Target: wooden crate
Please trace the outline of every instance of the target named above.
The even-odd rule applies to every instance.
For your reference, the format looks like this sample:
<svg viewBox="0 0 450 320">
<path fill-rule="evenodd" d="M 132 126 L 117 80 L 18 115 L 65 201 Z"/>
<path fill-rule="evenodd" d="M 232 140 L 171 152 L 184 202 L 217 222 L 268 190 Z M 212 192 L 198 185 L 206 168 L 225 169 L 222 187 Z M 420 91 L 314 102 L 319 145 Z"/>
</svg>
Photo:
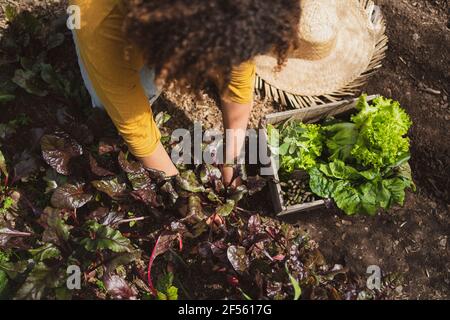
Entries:
<svg viewBox="0 0 450 320">
<path fill-rule="evenodd" d="M 267 115 L 261 122 L 262 133 L 264 141 L 264 145 L 267 145 L 268 138 L 267 131 L 267 124 L 275 125 L 287 120 L 292 119 L 299 120 L 305 123 L 316 123 L 328 117 L 342 115 L 349 112 L 356 107 L 359 98 L 356 99 L 344 100 L 339 102 L 321 105 L 303 109 L 294 110 Z M 272 177 L 269 187 L 272 201 L 274 209 L 278 216 L 285 216 L 297 213 L 304 213 L 316 209 L 328 207 L 331 203 L 331 199 L 324 199 L 308 203 L 300 204 L 293 206 L 286 207 L 281 193 L 281 189 L 278 172 L 274 158 L 270 157 L 270 166 L 266 169 Z M 367 97 L 368 103 L 378 96 L 377 95 Z M 263 173 L 267 177 L 267 171 Z"/>
</svg>

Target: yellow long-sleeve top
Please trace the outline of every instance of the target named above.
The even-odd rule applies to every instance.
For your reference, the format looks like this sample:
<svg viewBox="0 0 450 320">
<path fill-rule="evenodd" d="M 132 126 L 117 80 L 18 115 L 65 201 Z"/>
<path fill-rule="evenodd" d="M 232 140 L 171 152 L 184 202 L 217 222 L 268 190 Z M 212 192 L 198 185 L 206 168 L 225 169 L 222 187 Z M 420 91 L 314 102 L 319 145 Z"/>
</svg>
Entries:
<svg viewBox="0 0 450 320">
<path fill-rule="evenodd" d="M 122 30 L 123 21 L 126 13 L 120 0 L 70 0 L 71 4 L 80 6 L 81 12 L 81 29 L 75 31 L 78 45 L 79 53 L 93 87 L 107 112 L 134 155 L 138 157 L 145 157 L 151 155 L 155 149 L 160 138 L 160 134 L 153 117 L 149 102 L 141 83 L 140 71 L 144 65 L 143 55 L 137 47 L 132 45 L 126 38 Z M 237 67 L 232 71 L 231 80 L 223 94 L 223 99 L 240 104 L 245 104 L 251 102 L 253 95 L 253 86 L 255 75 L 255 65 L 251 61 Z"/>
</svg>

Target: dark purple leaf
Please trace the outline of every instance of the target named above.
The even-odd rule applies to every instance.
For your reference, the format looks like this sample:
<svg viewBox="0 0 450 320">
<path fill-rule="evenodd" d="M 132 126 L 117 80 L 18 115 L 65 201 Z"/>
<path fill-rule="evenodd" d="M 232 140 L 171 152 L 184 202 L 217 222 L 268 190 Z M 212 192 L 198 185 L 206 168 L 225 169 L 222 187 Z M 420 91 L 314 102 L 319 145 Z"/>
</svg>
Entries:
<svg viewBox="0 0 450 320">
<path fill-rule="evenodd" d="M 128 180 L 130 181 L 134 190 L 139 190 L 144 188 L 149 187 L 152 181 L 148 172 L 144 168 L 141 162 L 128 160 L 123 152 L 120 152 L 118 158 L 119 164 L 123 171 L 127 173 Z"/>
<path fill-rule="evenodd" d="M 148 266 L 148 283 L 153 293 L 156 297 L 157 292 L 153 284 L 151 273 L 151 271 L 155 258 L 164 253 L 170 249 L 173 244 L 179 237 L 177 233 L 167 231 L 163 231 L 158 238 L 154 247 L 151 254 Z"/>
<path fill-rule="evenodd" d="M 246 249 L 244 247 L 238 246 L 233 246 L 235 245 L 228 247 L 227 254 L 228 260 L 236 271 L 241 273 L 246 271 L 249 267 L 250 266 L 250 262 L 248 257 L 246 253 Z"/>
<path fill-rule="evenodd" d="M 94 137 L 91 131 L 88 127 L 87 125 L 78 123 L 72 123 L 69 128 L 69 131 L 72 137 L 81 143 L 86 145 L 91 144 L 93 143 L 94 139 Z"/>
<path fill-rule="evenodd" d="M 211 256 L 212 254 L 211 245 L 213 245 L 209 242 L 203 242 L 198 245 L 198 252 L 202 258 L 207 258 Z"/>
<path fill-rule="evenodd" d="M 0 228 L 0 248 L 5 249 L 8 244 L 8 243 L 11 239 L 18 238 L 28 237 L 32 234 L 27 232 L 22 232 L 15 230 L 14 230 L 7 228 Z"/>
<path fill-rule="evenodd" d="M 23 180 L 21 179 L 26 180 L 28 177 L 39 169 L 39 162 L 37 157 L 29 152 L 30 151 L 25 150 L 17 161 L 15 166 L 14 167 L 14 180 L 16 181 Z"/>
<path fill-rule="evenodd" d="M 118 160 L 119 164 L 123 171 L 127 173 L 137 173 L 145 171 L 145 170 L 141 162 L 137 161 L 129 161 L 126 156 L 123 152 L 119 152 Z"/>
<path fill-rule="evenodd" d="M 125 213 L 121 212 L 112 211 L 108 213 L 104 218 L 100 219 L 101 224 L 106 225 L 112 226 L 118 223 L 122 220 L 124 219 L 124 214 Z"/>
<path fill-rule="evenodd" d="M 54 135 L 47 135 L 43 136 L 41 140 L 41 144 L 42 154 L 45 161 L 53 168 L 59 173 L 65 175 L 70 175 L 69 163 L 72 158 L 80 156 L 84 153 L 83 152 L 82 148 L 78 143 L 71 139 L 65 134 L 56 134 Z"/>
<path fill-rule="evenodd" d="M 155 181 L 155 182 L 159 184 L 160 183 L 167 180 L 167 178 L 164 172 L 162 171 L 157 170 L 148 168 L 145 168 L 145 169 L 148 173 L 149 174 L 151 179 Z"/>
<path fill-rule="evenodd" d="M 88 202 L 92 200 L 93 195 L 84 192 L 84 184 L 66 184 L 62 186 L 57 188 L 56 188 L 52 195 L 51 199 L 51 203 L 53 207 L 63 209 L 77 209 L 83 206 Z"/>
<path fill-rule="evenodd" d="M 67 276 L 64 268 L 55 267 L 51 267 L 42 262 L 39 262 L 34 266 L 32 270 L 28 275 L 21 287 L 17 291 L 15 294 L 15 299 L 22 300 L 40 300 L 45 298 L 49 290 L 60 287 L 65 283 Z"/>
<path fill-rule="evenodd" d="M 92 184 L 97 190 L 106 194 L 113 199 L 118 200 L 122 198 L 125 194 L 126 188 L 126 184 L 124 183 L 120 183 L 117 178 L 107 180 L 107 179 L 93 181 L 91 182 Z"/>
<path fill-rule="evenodd" d="M 142 202 L 147 205 L 151 207 L 160 207 L 161 203 L 159 198 L 156 192 L 153 188 L 149 187 L 147 187 L 142 189 L 133 191 L 131 193 L 132 197 L 137 200 Z"/>
<path fill-rule="evenodd" d="M 89 162 L 91 170 L 95 175 L 101 177 L 113 176 L 116 175 L 112 172 L 99 166 L 99 165 L 96 159 L 90 154 L 89 155 Z"/>
<path fill-rule="evenodd" d="M 241 185 L 235 189 L 231 190 L 231 194 L 229 197 L 229 199 L 233 200 L 236 204 L 237 203 L 248 193 L 247 187 L 245 185 Z"/>
<path fill-rule="evenodd" d="M 103 281 L 106 289 L 110 295 L 113 299 L 122 300 L 137 300 L 137 292 L 129 286 L 129 284 L 121 277 L 117 275 L 113 275 L 106 273 L 103 278 Z"/>
<path fill-rule="evenodd" d="M 165 182 L 160 189 L 161 193 L 165 195 L 168 199 L 169 203 L 170 206 L 174 205 L 179 197 L 179 196 L 175 189 L 173 185 L 170 181 Z"/>
<path fill-rule="evenodd" d="M 250 217 L 248 221 L 248 229 L 250 233 L 251 234 L 255 234 L 261 232 L 261 219 L 259 215 L 254 215 Z"/>
<path fill-rule="evenodd" d="M 65 243 L 69 238 L 71 226 L 67 225 L 60 211 L 56 209 L 48 207 L 44 211 L 39 219 L 44 228 L 44 232 L 42 236 L 42 241 L 46 242 L 50 242 L 57 245 L 61 245 Z"/>
<path fill-rule="evenodd" d="M 206 164 L 204 165 L 203 165 L 201 170 L 200 173 L 200 179 L 203 184 L 207 184 L 210 183 L 213 185 L 216 180 L 221 180 L 222 178 L 222 174 L 219 168 L 216 167 L 212 165 Z"/>
<path fill-rule="evenodd" d="M 128 180 L 129 180 L 132 186 L 133 190 L 139 190 L 145 188 L 150 187 L 152 183 L 152 181 L 150 177 L 146 171 L 139 171 L 141 172 L 131 173 L 127 173 Z"/>
<path fill-rule="evenodd" d="M 109 211 L 109 209 L 105 207 L 99 207 L 93 211 L 88 215 L 90 220 L 94 220 L 98 221 L 101 219 L 102 219 L 108 215 Z"/>
<path fill-rule="evenodd" d="M 98 150 L 98 154 L 101 155 L 107 154 L 110 153 L 119 152 L 120 150 L 119 144 L 120 144 L 118 140 L 110 138 L 104 138 L 100 140 Z"/>
<path fill-rule="evenodd" d="M 225 262 L 228 260 L 227 255 L 227 245 L 222 241 L 215 241 L 215 242 L 211 244 L 211 251 L 214 256 L 220 260 L 220 261 Z"/>
</svg>

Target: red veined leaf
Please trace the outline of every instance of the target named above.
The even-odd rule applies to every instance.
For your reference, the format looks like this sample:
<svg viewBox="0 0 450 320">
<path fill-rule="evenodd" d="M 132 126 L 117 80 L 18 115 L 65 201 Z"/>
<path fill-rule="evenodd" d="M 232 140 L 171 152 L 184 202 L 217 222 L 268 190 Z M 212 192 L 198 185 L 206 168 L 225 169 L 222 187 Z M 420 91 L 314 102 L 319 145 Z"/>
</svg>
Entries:
<svg viewBox="0 0 450 320">
<path fill-rule="evenodd" d="M 149 260 L 148 269 L 148 284 L 151 290 L 153 295 L 157 296 L 157 291 L 154 286 L 152 280 L 151 271 L 155 258 L 169 250 L 173 243 L 178 237 L 178 234 L 164 230 L 158 238 L 153 249 Z"/>
</svg>

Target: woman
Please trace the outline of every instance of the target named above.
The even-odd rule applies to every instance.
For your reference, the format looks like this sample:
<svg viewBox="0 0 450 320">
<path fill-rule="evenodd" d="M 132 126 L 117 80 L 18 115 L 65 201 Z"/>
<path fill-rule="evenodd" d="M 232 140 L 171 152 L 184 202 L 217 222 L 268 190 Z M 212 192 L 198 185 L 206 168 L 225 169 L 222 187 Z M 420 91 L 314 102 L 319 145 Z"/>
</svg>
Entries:
<svg viewBox="0 0 450 320">
<path fill-rule="evenodd" d="M 154 121 L 145 88 L 149 78 L 146 66 L 154 71 L 156 83 L 161 87 L 173 86 L 183 92 L 198 92 L 212 79 L 220 89 L 224 128 L 232 130 L 233 143 L 228 142 L 226 147 L 227 157 L 238 157 L 243 145 L 243 135 L 247 127 L 252 106 L 255 75 L 254 56 L 269 53 L 277 57 L 279 67 L 283 64 L 290 50 L 296 46 L 300 8 L 299 0 L 135 0 L 72 0 L 71 4 L 80 6 L 81 12 L 81 30 L 75 30 L 74 35 L 84 80 L 95 105 L 104 107 L 128 145 L 130 150 L 146 167 L 163 171 L 170 177 L 179 173 L 160 142 L 160 135 Z M 233 168 L 224 166 L 224 180 L 228 183 L 232 180 Z"/>
</svg>

